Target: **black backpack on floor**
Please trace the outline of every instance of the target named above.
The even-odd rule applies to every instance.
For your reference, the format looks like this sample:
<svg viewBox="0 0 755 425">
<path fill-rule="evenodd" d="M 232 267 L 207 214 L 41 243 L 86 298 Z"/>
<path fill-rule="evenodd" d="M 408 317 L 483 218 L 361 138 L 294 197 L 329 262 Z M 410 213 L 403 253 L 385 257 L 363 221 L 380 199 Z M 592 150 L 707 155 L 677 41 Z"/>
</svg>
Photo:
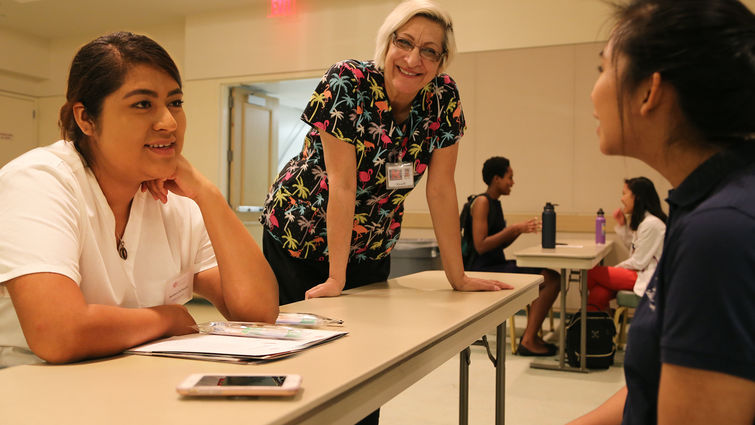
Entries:
<svg viewBox="0 0 755 425">
<path fill-rule="evenodd" d="M 614 343 L 614 337 L 617 332 L 613 321 L 609 314 L 604 312 L 587 312 L 586 353 L 586 367 L 592 369 L 605 369 L 613 364 L 616 347 Z M 581 313 L 573 314 L 566 328 L 566 351 L 568 364 L 573 367 L 580 367 L 580 343 Z"/>
</svg>

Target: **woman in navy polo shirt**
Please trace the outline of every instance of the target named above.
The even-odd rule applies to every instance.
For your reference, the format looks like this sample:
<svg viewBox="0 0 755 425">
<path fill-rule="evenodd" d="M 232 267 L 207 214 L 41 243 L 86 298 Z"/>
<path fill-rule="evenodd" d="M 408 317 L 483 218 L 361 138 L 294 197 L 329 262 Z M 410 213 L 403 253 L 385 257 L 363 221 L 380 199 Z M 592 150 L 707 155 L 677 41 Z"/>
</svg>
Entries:
<svg viewBox="0 0 755 425">
<path fill-rule="evenodd" d="M 597 409 L 573 423 L 578 424 L 754 424 L 755 416 L 755 219 L 755 15 L 737 0 L 636 0 L 618 10 L 618 24 L 602 54 L 601 73 L 592 92 L 601 150 L 604 154 L 636 157 L 659 171 L 674 187 L 668 198 L 670 210 L 663 254 L 636 312 L 630 333 L 625 361 L 626 386 Z"/>
</svg>

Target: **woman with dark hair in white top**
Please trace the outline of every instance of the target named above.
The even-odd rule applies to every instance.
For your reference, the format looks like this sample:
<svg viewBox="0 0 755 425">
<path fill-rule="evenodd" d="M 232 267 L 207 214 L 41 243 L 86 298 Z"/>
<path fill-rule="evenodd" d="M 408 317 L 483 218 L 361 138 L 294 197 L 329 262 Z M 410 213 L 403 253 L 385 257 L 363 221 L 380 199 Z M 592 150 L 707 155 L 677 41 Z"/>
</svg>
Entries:
<svg viewBox="0 0 755 425">
<path fill-rule="evenodd" d="M 621 201 L 624 206 L 613 213 L 617 222 L 616 233 L 630 250 L 630 257 L 613 267 L 607 266 L 597 266 L 588 272 L 588 308 L 606 311 L 610 300 L 615 297 L 618 290 L 633 290 L 638 296 L 642 296 L 649 281 L 654 272 L 662 252 L 665 229 L 666 214 L 662 211 L 659 197 L 652 182 L 644 177 L 626 179 L 623 187 Z M 626 222 L 625 214 L 630 216 L 630 222 Z"/>
<path fill-rule="evenodd" d="M 210 300 L 228 320 L 275 322 L 278 312 L 276 279 L 258 246 L 232 211 L 220 191 L 181 155 L 186 124 L 181 81 L 176 65 L 165 50 L 148 37 L 122 32 L 99 37 L 81 48 L 73 60 L 68 79 L 67 101 L 60 110 L 60 124 L 64 140 L 26 153 L 0 168 L 0 367 L 39 362 L 63 363 L 116 354 L 152 339 L 194 332 L 195 321 L 183 305 L 196 293 Z"/>
</svg>

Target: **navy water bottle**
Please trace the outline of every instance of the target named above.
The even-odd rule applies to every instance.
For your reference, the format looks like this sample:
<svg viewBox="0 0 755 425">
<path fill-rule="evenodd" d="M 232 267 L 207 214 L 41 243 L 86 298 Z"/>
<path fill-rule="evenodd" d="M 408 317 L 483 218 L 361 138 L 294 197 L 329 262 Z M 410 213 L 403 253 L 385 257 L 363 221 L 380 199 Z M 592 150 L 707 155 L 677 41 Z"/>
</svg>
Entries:
<svg viewBox="0 0 755 425">
<path fill-rule="evenodd" d="M 555 248 L 556 234 L 556 214 L 554 208 L 554 204 L 547 202 L 542 213 L 542 248 Z"/>
</svg>

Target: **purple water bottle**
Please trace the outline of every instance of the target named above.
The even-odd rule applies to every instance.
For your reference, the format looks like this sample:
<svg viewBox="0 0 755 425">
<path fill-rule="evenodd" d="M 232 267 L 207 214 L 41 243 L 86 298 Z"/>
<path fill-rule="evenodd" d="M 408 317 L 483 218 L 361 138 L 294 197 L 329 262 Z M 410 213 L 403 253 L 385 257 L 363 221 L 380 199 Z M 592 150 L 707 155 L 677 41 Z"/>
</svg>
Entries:
<svg viewBox="0 0 755 425">
<path fill-rule="evenodd" d="M 605 232 L 606 220 L 604 214 L 604 212 L 601 207 L 597 212 L 597 215 L 595 223 L 595 244 L 605 244 L 606 240 L 606 230 Z"/>
</svg>

